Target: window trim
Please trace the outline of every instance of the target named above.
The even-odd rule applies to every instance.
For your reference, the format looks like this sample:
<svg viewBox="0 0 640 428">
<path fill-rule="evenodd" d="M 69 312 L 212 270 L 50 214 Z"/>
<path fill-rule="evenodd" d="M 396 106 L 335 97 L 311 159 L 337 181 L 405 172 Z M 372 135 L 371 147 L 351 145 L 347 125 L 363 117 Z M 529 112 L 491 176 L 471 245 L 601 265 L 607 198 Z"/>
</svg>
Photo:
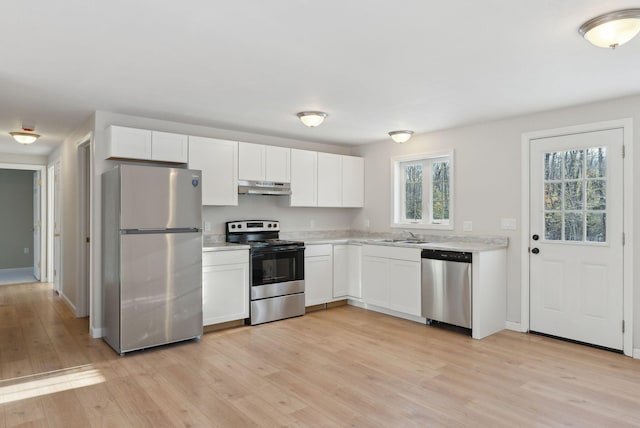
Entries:
<svg viewBox="0 0 640 428">
<path fill-rule="evenodd" d="M 450 230 L 454 230 L 454 189 L 455 165 L 454 149 L 451 150 L 404 155 L 391 157 L 390 162 L 390 227 L 394 228 L 415 229 Z M 448 158 L 450 163 L 449 170 L 449 221 L 446 223 L 428 223 L 424 222 L 416 223 L 403 222 L 400 218 L 401 214 L 400 204 L 404 194 L 400 189 L 401 184 L 405 181 L 401 179 L 400 170 L 400 163 L 416 161 L 432 161 L 440 158 Z M 432 191 L 431 186 L 428 186 L 428 190 L 423 192 L 423 196 L 428 199 L 430 221 L 432 216 Z"/>
</svg>

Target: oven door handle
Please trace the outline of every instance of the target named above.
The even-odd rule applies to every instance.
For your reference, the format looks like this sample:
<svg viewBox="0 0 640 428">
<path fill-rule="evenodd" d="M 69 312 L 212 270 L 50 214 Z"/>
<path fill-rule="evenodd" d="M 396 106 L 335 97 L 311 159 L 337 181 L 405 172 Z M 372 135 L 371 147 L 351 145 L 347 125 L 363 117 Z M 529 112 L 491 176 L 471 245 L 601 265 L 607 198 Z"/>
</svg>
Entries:
<svg viewBox="0 0 640 428">
<path fill-rule="evenodd" d="M 303 246 L 292 245 L 294 246 L 272 247 L 267 247 L 256 249 L 251 249 L 252 253 L 262 253 L 283 252 L 291 252 L 293 251 L 304 250 L 305 247 Z"/>
</svg>

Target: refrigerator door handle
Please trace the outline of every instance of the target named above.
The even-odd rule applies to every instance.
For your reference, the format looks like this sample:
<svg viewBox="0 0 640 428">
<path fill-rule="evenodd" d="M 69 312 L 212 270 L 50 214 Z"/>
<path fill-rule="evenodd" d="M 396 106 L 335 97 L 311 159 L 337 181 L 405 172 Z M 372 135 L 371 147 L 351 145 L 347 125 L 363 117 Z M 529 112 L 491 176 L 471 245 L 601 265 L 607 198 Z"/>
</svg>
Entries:
<svg viewBox="0 0 640 428">
<path fill-rule="evenodd" d="M 173 228 L 171 229 L 125 229 L 121 230 L 121 234 L 125 235 L 138 234 L 155 234 L 178 233 L 200 233 L 202 229 L 196 228 Z"/>
</svg>

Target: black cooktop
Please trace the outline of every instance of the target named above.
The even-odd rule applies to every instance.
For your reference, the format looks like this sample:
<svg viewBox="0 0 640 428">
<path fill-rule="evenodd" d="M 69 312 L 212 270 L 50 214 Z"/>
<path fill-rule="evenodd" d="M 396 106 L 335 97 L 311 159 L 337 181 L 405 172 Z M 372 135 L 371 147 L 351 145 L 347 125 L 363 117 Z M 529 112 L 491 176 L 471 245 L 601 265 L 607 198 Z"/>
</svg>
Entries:
<svg viewBox="0 0 640 428">
<path fill-rule="evenodd" d="M 268 239 L 264 240 L 247 241 L 243 243 L 250 245 L 253 248 L 271 247 L 288 246 L 304 246 L 304 243 L 299 241 L 295 241 L 275 239 Z"/>
<path fill-rule="evenodd" d="M 243 221 L 234 221 L 226 223 L 226 238 L 227 242 L 247 244 L 254 248 L 271 248 L 287 246 L 296 246 L 303 247 L 305 243 L 297 241 L 283 240 L 279 239 L 280 222 L 273 220 L 245 220 Z"/>
</svg>

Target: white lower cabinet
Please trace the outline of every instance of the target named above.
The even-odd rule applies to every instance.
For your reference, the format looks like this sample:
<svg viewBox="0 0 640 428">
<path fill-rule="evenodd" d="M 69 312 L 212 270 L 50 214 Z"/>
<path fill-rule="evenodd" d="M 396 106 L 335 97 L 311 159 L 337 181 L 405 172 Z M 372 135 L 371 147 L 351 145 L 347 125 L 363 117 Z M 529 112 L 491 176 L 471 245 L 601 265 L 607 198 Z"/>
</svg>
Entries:
<svg viewBox="0 0 640 428">
<path fill-rule="evenodd" d="M 361 245 L 339 244 L 333 245 L 333 297 L 337 299 L 349 297 L 360 299 L 362 297 L 361 264 Z"/>
<path fill-rule="evenodd" d="M 333 250 L 331 244 L 323 244 L 321 245 L 307 245 L 305 249 L 305 306 L 310 306 L 327 303 L 333 300 Z"/>
<path fill-rule="evenodd" d="M 363 254 L 362 261 L 362 277 L 363 299 L 365 304 L 416 316 L 421 316 L 421 277 L 420 249 L 364 245 L 362 250 Z"/>
<path fill-rule="evenodd" d="M 228 250 L 228 251 L 203 252 L 203 326 L 248 318 L 249 314 L 249 250 Z"/>
<path fill-rule="evenodd" d="M 389 301 L 388 308 L 403 313 L 419 316 L 421 315 L 421 262 L 398 260 L 390 260 L 388 264 L 389 268 L 388 285 L 389 283 Z"/>
</svg>

